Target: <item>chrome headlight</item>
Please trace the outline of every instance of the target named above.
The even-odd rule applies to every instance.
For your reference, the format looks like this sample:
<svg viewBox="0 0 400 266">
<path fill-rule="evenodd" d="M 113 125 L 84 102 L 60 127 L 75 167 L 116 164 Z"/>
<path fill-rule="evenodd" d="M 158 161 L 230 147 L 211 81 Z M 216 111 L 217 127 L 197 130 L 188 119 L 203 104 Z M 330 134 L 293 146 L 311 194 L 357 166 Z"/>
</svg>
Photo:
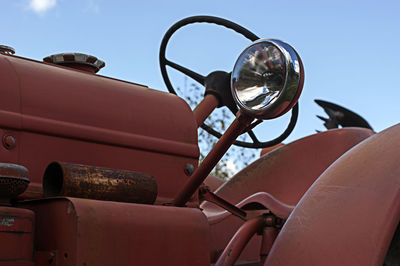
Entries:
<svg viewBox="0 0 400 266">
<path fill-rule="evenodd" d="M 262 39 L 253 43 L 242 52 L 235 64 L 231 77 L 231 87 L 233 97 L 240 108 L 245 112 L 259 119 L 270 119 L 282 115 L 292 108 L 297 101 L 302 89 L 304 80 L 304 72 L 301 60 L 295 50 L 288 44 L 279 40 L 271 39 Z"/>
</svg>

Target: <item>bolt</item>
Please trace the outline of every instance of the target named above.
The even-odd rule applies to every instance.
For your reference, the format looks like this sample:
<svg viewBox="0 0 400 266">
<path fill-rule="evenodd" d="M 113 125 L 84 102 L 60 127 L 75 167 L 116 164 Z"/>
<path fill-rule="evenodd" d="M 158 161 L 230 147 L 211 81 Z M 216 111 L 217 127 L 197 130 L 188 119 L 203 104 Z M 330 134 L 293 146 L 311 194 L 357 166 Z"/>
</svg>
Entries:
<svg viewBox="0 0 400 266">
<path fill-rule="evenodd" d="M 272 215 L 267 215 L 265 218 L 265 220 L 266 226 L 270 226 L 268 227 L 274 226 L 276 221 L 275 222 L 275 217 Z"/>
<path fill-rule="evenodd" d="M 3 138 L 3 145 L 6 149 L 10 150 L 14 148 L 15 148 L 16 144 L 16 142 L 15 138 L 11 135 L 4 135 Z"/>
<path fill-rule="evenodd" d="M 194 167 L 193 165 L 188 163 L 189 164 L 186 164 L 184 171 L 187 176 L 190 176 L 194 171 Z"/>
</svg>

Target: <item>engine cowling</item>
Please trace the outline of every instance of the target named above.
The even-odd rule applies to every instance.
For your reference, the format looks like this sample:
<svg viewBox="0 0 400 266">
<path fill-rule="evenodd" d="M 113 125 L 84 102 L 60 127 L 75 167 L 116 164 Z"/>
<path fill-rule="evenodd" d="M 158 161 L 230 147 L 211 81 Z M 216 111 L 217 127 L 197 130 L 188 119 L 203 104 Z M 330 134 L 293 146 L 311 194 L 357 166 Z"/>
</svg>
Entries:
<svg viewBox="0 0 400 266">
<path fill-rule="evenodd" d="M 41 182 L 46 166 L 53 161 L 60 161 L 143 172 L 153 175 L 158 183 L 159 193 L 158 201 L 166 201 L 176 193 L 187 178 L 184 172 L 187 163 L 196 166 L 199 154 L 197 143 L 197 127 L 191 110 L 183 100 L 174 95 L 150 89 L 145 86 L 51 64 L 9 55 L 0 54 L 0 132 L 4 138 L 11 135 L 11 146 L 5 146 L 0 152 L 0 162 L 15 163 L 26 166 L 29 170 L 31 178 L 31 186 L 25 197 L 35 197 L 41 195 Z"/>
</svg>

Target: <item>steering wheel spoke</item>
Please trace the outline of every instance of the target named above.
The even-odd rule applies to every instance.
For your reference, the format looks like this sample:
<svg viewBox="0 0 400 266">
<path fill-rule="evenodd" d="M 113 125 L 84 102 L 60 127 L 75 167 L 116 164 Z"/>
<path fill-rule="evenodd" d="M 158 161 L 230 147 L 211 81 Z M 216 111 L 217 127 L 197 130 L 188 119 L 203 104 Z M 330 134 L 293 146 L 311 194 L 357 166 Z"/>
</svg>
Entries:
<svg viewBox="0 0 400 266">
<path fill-rule="evenodd" d="M 191 70 L 166 59 L 165 60 L 165 64 L 173 68 L 190 77 L 201 84 L 204 85 L 205 81 L 205 77 Z"/>
<path fill-rule="evenodd" d="M 205 77 L 185 67 L 179 65 L 171 61 L 167 60 L 165 56 L 167 44 L 172 35 L 179 29 L 187 25 L 197 23 L 210 23 L 225 27 L 234 31 L 240 34 L 251 41 L 259 39 L 255 34 L 237 24 L 227 20 L 215 17 L 207 16 L 194 16 L 182 20 L 174 24 L 166 33 L 161 43 L 159 57 L 161 72 L 164 82 L 169 92 L 176 94 L 176 93 L 170 81 L 166 69 L 166 65 L 190 77 L 201 84 L 206 85 L 206 79 L 210 77 L 210 75 Z M 259 141 L 252 129 L 257 125 L 263 121 L 259 119 L 248 127 L 247 133 L 250 137 L 252 141 L 249 142 L 236 140 L 234 144 L 238 146 L 250 148 L 263 148 L 273 146 L 283 141 L 292 131 L 296 123 L 298 115 L 298 103 L 292 108 L 292 115 L 288 126 L 284 132 L 281 135 L 274 139 L 269 141 Z M 223 135 L 209 126 L 203 123 L 200 127 L 210 134 L 218 138 L 219 138 Z M 238 109 L 235 104 L 228 104 L 224 103 L 234 115 L 237 113 Z M 212 74 L 218 72 L 217 71 L 210 73 Z"/>
<path fill-rule="evenodd" d="M 255 134 L 252 130 L 248 131 L 247 133 L 250 137 L 252 139 L 253 143 L 257 144 L 261 143 L 260 142 L 257 138 Z"/>
</svg>

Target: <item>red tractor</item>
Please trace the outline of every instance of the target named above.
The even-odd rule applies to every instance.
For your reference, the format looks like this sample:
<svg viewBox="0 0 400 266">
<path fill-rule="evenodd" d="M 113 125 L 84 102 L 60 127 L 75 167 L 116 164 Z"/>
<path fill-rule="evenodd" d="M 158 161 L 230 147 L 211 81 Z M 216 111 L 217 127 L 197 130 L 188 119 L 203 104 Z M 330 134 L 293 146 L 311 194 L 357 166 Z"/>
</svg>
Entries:
<svg viewBox="0 0 400 266">
<path fill-rule="evenodd" d="M 296 123 L 298 111 L 297 101 L 303 88 L 304 72 L 301 58 L 289 44 L 275 39 L 262 39 L 235 23 L 215 17 L 198 16 L 181 20 L 170 28 L 164 37 L 160 50 L 161 71 L 169 93 L 153 90 L 148 87 L 95 74 L 105 63 L 95 57 L 76 53 L 65 53 L 47 57 L 41 62 L 15 56 L 11 48 L 2 45 L 0 56 L 0 129 L 2 141 L 0 154 L 0 265 L 211 265 L 399 265 L 400 244 L 397 229 L 400 217 L 400 126 L 394 126 L 377 134 L 370 129 L 361 127 L 345 127 L 321 132 L 272 149 L 289 135 Z M 181 27 L 198 22 L 212 23 L 230 28 L 253 41 L 239 56 L 231 73 L 216 71 L 203 76 L 166 59 L 165 52 L 169 38 Z M 210 172 L 232 144 L 265 149 L 262 156 L 225 182 L 212 176 Z M 192 111 L 184 100 L 176 96 L 167 74 L 166 65 L 176 69 L 205 85 L 205 99 Z M 260 142 L 252 129 L 262 122 L 280 116 L 291 110 L 292 116 L 287 129 L 275 140 Z M 215 108 L 225 106 L 237 116 L 223 135 L 203 123 Z M 200 165 L 197 131 L 200 126 L 220 139 Z M 240 134 L 248 134 L 252 142 L 235 141 Z M 337 112 L 332 115 L 340 120 L 342 116 Z"/>
</svg>

